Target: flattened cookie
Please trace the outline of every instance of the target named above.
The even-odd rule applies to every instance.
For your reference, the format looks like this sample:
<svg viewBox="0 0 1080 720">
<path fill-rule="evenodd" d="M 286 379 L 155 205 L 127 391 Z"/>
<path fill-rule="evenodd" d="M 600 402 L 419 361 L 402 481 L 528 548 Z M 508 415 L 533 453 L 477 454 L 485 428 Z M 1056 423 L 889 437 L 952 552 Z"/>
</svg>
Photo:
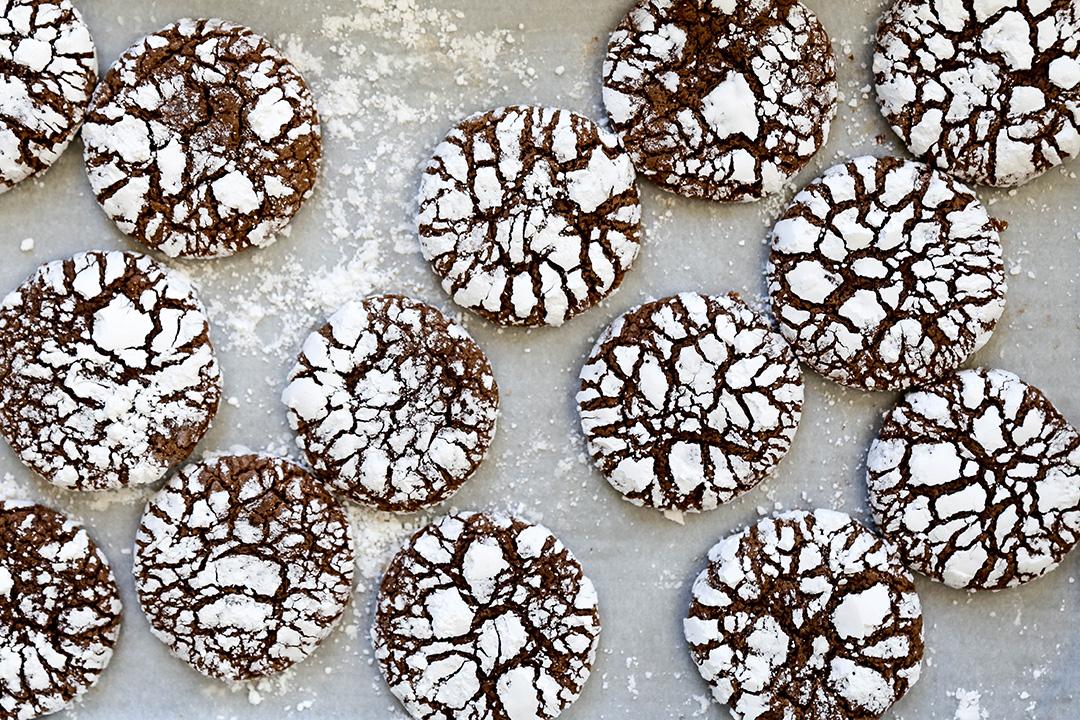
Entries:
<svg viewBox="0 0 1080 720">
<path fill-rule="evenodd" d="M 314 100 L 298 70 L 262 37 L 247 28 L 219 20 L 182 20 L 146 37 L 125 52 L 104 77 L 95 97 L 83 131 L 88 178 L 100 205 L 121 230 L 148 247 L 173 257 L 213 258 L 271 244 L 314 189 L 321 158 L 321 134 Z"/>
<path fill-rule="evenodd" d="M 390 689 L 415 720 L 465 719 L 474 720 L 508 720 L 514 718 L 553 720 L 577 699 L 590 673 L 601 629 L 596 591 L 572 553 L 546 528 L 509 517 L 478 512 L 446 516 L 415 534 L 393 560 L 381 584 L 372 636 L 376 656 Z"/>
<path fill-rule="evenodd" d="M 354 561 L 354 547 L 347 514 L 322 485 L 300 467 L 288 461 L 260 455 L 236 455 L 187 466 L 171 478 L 146 507 L 136 538 L 133 570 L 140 603 L 154 634 L 181 659 L 203 674 L 230 682 L 276 674 L 309 656 L 337 623 L 351 595 Z"/>
<path fill-rule="evenodd" d="M 79 523 L 50 508 L 23 502 L 0 501 L 0 720 L 28 720 L 63 709 L 93 686 L 109 663 L 119 633 L 122 609 L 117 586 L 106 559 Z"/>
<path fill-rule="evenodd" d="M 972 192 L 949 177 L 922 164 L 894 158 L 862 157 L 834 167 L 798 194 L 774 229 L 767 273 L 774 312 L 782 331 L 801 360 L 825 376 L 845 385 L 871 390 L 901 389 L 929 381 L 957 367 L 987 342 L 1005 306 L 1006 284 L 998 226 Z"/>
<path fill-rule="evenodd" d="M 23 461 L 45 479 L 61 487 L 83 490 L 104 490 L 154 483 L 173 465 L 187 457 L 211 425 L 221 395 L 221 379 L 204 309 L 187 278 L 142 254 L 96 250 L 44 265 L 0 303 L 0 430 Z"/>
<path fill-rule="evenodd" d="M 19 182 L 47 170 L 66 148 L 81 124 L 97 79 L 96 49 L 90 33 L 77 9 L 67 0 L 0 0 L 0 195 Z"/>
<path fill-rule="evenodd" d="M 980 369 L 958 372 L 933 385 L 907 394 L 888 414 L 867 458 L 870 503 L 879 529 L 897 545 L 907 566 L 955 588 L 996 590 L 1029 582 L 1053 570 L 1080 538 L 1080 435 L 1040 392 L 1009 371 Z"/>
<path fill-rule="evenodd" d="M 617 288 L 637 255 L 641 236 L 639 198 L 632 163 L 613 136 L 583 116 L 564 110 L 514 105 L 471 116 L 450 131 L 424 173 L 420 189 L 418 224 L 422 252 L 455 302 L 494 322 L 520 326 L 559 325 L 597 303 Z"/>
<path fill-rule="evenodd" d="M 319 477 L 356 502 L 387 511 L 413 511 L 446 500 L 471 476 L 483 459 L 495 433 L 499 396 L 497 384 L 486 356 L 465 329 L 432 307 L 399 295 L 382 295 L 347 304 L 306 341 L 282 397 L 299 443 Z"/>
<path fill-rule="evenodd" d="M 752 201 L 777 192 L 826 143 L 837 100 L 835 61 L 827 33 L 813 13 L 795 0 L 639 0 L 611 36 L 604 68 L 603 99 L 612 122 L 639 171 L 667 189 L 682 195 L 725 201 Z"/>
<path fill-rule="evenodd" d="M 581 384 L 577 399 L 582 426 L 593 460 L 614 487 L 631 503 L 666 510 L 697 512 L 712 509 L 755 486 L 787 453 L 801 417 L 803 382 L 798 362 L 786 342 L 760 316 L 735 295 L 713 296 L 686 293 L 641 305 L 615 320 L 600 337 L 581 373 Z"/>
<path fill-rule="evenodd" d="M 891 545 L 845 514 L 821 510 L 789 512 L 767 519 L 719 542 L 709 553 L 709 564 L 694 581 L 690 610 L 683 626 L 693 660 L 718 701 L 727 705 L 734 719 L 773 718 L 788 720 L 869 720 L 880 716 L 919 679 L 924 649 L 922 609 L 913 581 Z"/>
<path fill-rule="evenodd" d="M 910 151 L 961 178 L 995 186 L 1017 186 L 1080 154 L 1080 6 L 1073 0 L 974 0 L 966 3 L 935 0 L 897 0 L 880 20 L 873 66 L 879 102 L 884 116 Z"/>
</svg>

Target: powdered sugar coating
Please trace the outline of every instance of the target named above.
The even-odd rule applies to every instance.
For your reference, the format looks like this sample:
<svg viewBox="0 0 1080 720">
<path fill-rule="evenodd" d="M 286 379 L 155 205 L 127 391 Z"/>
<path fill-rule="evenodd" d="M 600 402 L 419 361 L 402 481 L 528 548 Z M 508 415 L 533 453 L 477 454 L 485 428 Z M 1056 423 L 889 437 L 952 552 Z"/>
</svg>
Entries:
<svg viewBox="0 0 1080 720">
<path fill-rule="evenodd" d="M 823 375 L 843 384 L 869 390 L 900 389 L 932 380 L 957 367 L 987 342 L 1005 307 L 1006 282 L 998 227 L 972 192 L 948 176 L 925 165 L 896 158 L 861 157 L 831 168 L 797 195 L 772 232 L 772 249 L 767 273 L 774 312 L 783 333 L 801 359 Z"/>
<path fill-rule="evenodd" d="M 962 178 L 995 186 L 1017 186 L 1080 154 L 1080 6 L 1073 0 L 897 0 L 881 19 L 874 62 L 878 99 L 885 117 L 911 152 Z"/>
<path fill-rule="evenodd" d="M 441 502 L 455 492 L 472 474 L 483 459 L 495 433 L 499 400 L 498 389 L 489 361 L 465 329 L 431 306 L 397 295 L 381 295 L 349 303 L 333 315 L 325 326 L 308 338 L 283 394 L 292 427 L 298 431 L 298 441 L 318 475 L 352 500 L 384 510 L 412 511 Z"/>
<path fill-rule="evenodd" d="M 120 229 L 145 245 L 173 257 L 213 258 L 271 244 L 313 190 L 321 158 L 321 134 L 314 101 L 300 73 L 267 40 L 244 27 L 219 20 L 181 20 L 140 40 L 122 55 L 103 79 L 84 127 L 85 158 L 90 185 L 103 209 Z"/>
<path fill-rule="evenodd" d="M 546 528 L 506 516 L 481 513 L 464 513 L 444 517 L 415 534 L 393 560 L 381 584 L 372 636 L 376 657 L 392 692 L 416 720 L 553 720 L 576 700 L 590 674 L 600 632 L 597 594 L 574 555 Z"/>
<path fill-rule="evenodd" d="M 1029 582 L 1053 570 L 1080 538 L 1080 435 L 1039 391 L 1008 371 L 992 369 L 964 370 L 902 398 L 888 415 L 868 455 L 867 468 L 870 502 L 878 528 L 898 546 L 908 566 L 954 588 L 997 590 Z"/>
<path fill-rule="evenodd" d="M 582 427 L 593 460 L 614 487 L 630 502 L 663 510 L 708 511 L 752 488 L 774 468 L 790 447 L 801 416 L 803 385 L 800 367 L 787 343 L 769 327 L 766 321 L 736 296 L 715 296 L 686 293 L 641 305 L 615 320 L 601 336 L 581 372 L 581 384 L 577 399 Z"/>
<path fill-rule="evenodd" d="M 835 61 L 828 36 L 815 15 L 800 3 L 786 0 L 639 0 L 611 36 L 603 71 L 603 97 L 609 116 L 639 171 L 675 193 L 724 201 L 751 201 L 777 192 L 826 143 L 837 100 Z"/>
<path fill-rule="evenodd" d="M 67 0 L 0 0 L 0 195 L 17 183 L 47 170 L 66 148 L 79 128 L 97 78 L 97 60 L 94 42 L 77 9 Z"/>
<path fill-rule="evenodd" d="M 220 400 L 221 380 L 204 309 L 187 278 L 144 255 L 112 251 L 92 251 L 41 266 L 29 279 L 0 302 L 0 429 L 24 463 L 51 483 L 70 489 L 103 490 L 156 483 L 171 466 L 187 457 L 209 427 Z"/>
<path fill-rule="evenodd" d="M 23 502 L 0 501 L 0 717 L 4 720 L 28 720 L 63 709 L 93 686 L 111 659 L 120 628 L 122 606 L 116 584 L 107 560 L 79 523 L 50 508 Z"/>
<path fill-rule="evenodd" d="M 238 455 L 187 466 L 169 480 L 145 509 L 136 538 L 133 570 L 140 602 L 154 634 L 171 648 L 173 653 L 204 674 L 231 682 L 275 674 L 306 658 L 330 632 L 350 598 L 354 568 L 354 547 L 347 514 L 332 496 L 302 468 L 286 460 L 258 455 Z"/>
<path fill-rule="evenodd" d="M 788 512 L 765 520 L 719 542 L 709 552 L 709 564 L 696 578 L 684 631 L 694 661 L 718 701 L 727 705 L 735 720 L 769 717 L 790 720 L 839 720 L 876 718 L 898 700 L 919 679 L 923 650 L 921 605 L 911 576 L 900 563 L 895 548 L 844 513 L 820 510 Z"/>
<path fill-rule="evenodd" d="M 511 106 L 472 116 L 455 127 L 438 147 L 421 181 L 418 220 L 421 249 L 455 302 L 492 321 L 510 325 L 559 325 L 595 304 L 617 288 L 639 249 L 641 212 L 634 168 L 615 137 L 585 117 L 568 111 L 539 107 Z"/>
</svg>

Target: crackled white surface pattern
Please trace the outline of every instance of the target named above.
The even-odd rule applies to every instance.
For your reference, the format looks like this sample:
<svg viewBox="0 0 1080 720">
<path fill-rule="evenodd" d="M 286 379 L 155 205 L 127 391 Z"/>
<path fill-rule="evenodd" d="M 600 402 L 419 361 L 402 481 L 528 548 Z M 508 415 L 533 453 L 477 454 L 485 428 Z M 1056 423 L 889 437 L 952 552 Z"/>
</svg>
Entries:
<svg viewBox="0 0 1080 720">
<path fill-rule="evenodd" d="M 880 717 L 920 677 L 923 649 L 921 604 L 911 576 L 901 564 L 895 548 L 844 513 L 820 509 L 812 512 L 794 511 L 766 519 L 717 543 L 709 552 L 709 564 L 696 578 L 684 631 L 694 661 L 718 701 L 727 705 L 735 720 L 769 717 L 790 720 L 839 720 Z"/>
</svg>

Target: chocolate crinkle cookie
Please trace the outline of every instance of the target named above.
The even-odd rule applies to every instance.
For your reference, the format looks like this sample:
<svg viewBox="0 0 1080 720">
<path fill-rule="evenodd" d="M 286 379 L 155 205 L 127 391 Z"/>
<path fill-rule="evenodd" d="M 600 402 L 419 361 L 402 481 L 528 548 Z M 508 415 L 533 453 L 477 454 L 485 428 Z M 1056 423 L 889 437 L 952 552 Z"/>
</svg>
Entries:
<svg viewBox="0 0 1080 720">
<path fill-rule="evenodd" d="M 559 325 L 597 303 L 616 289 L 637 256 L 641 235 L 639 197 L 632 163 L 615 138 L 586 117 L 564 110 L 514 105 L 471 116 L 455 127 L 438 147 L 423 176 L 420 189 L 418 227 L 422 252 L 455 302 L 493 322 L 519 326 Z"/>
<path fill-rule="evenodd" d="M 289 461 L 261 455 L 233 455 L 186 466 L 168 482 L 146 507 L 136 538 L 133 570 L 139 599 L 154 634 L 171 648 L 174 654 L 205 675 L 227 681 L 241 681 L 277 674 L 309 656 L 329 633 L 341 615 L 351 595 L 354 561 L 354 548 L 348 517 L 341 505 L 306 471 Z"/>
<path fill-rule="evenodd" d="M 306 340 L 282 397 L 300 445 L 319 477 L 357 503 L 388 511 L 412 511 L 435 504 L 449 497 L 472 475 L 485 456 L 495 433 L 500 394 L 488 359 L 466 330 L 435 308 L 403 296 L 383 295 L 348 303 Z"/>
<path fill-rule="evenodd" d="M 267 40 L 244 27 L 219 20 L 181 20 L 148 36 L 129 48 L 106 74 L 95 96 L 83 132 L 87 173 L 98 202 L 120 229 L 146 246 L 174 257 L 213 258 L 271 244 L 312 192 L 321 160 L 321 136 L 315 103 L 300 73 Z"/>
<path fill-rule="evenodd" d="M 603 71 L 603 99 L 612 122 L 639 171 L 667 189 L 685 196 L 725 201 L 752 201 L 777 192 L 826 142 L 837 102 L 835 59 L 827 33 L 813 13 L 795 0 L 639 0 L 611 35 Z"/>
<path fill-rule="evenodd" d="M 873 66 L 879 103 L 886 119 L 911 152 L 968 181 L 998 186 L 1017 186 L 1080 154 L 1080 7 L 1075 0 L 978 0 L 947 2 L 936 0 L 897 0 L 880 20 Z"/>
<path fill-rule="evenodd" d="M 862 157 L 834 167 L 799 193 L 774 228 L 767 274 L 773 307 L 781 329 L 801 360 L 835 382 L 867 390 L 901 389 L 930 381 L 956 368 L 987 342 L 1005 307 L 1006 283 L 998 225 L 970 190 L 941 172 L 919 163 L 893 158 Z"/>
<path fill-rule="evenodd" d="M 879 529 L 898 546 L 907 566 L 955 588 L 996 590 L 1029 582 L 1053 570 L 1080 538 L 1080 435 L 1041 392 L 1006 370 L 965 370 L 905 396 L 891 410 L 869 452 L 867 467 L 870 503 Z"/>
<path fill-rule="evenodd" d="M 47 480 L 66 489 L 103 490 L 154 483 L 172 466 L 187 457 L 208 429 L 218 407 L 221 391 L 219 366 L 210 341 L 206 312 L 187 279 L 144 255 L 113 251 L 92 251 L 41 266 L 23 284 L 0 302 L 0 430 L 25 464 Z"/>
<path fill-rule="evenodd" d="M 615 320 L 601 336 L 581 372 L 581 384 L 577 399 L 581 421 L 591 457 L 612 485 L 631 503 L 668 511 L 703 511 L 712 509 L 753 487 L 776 466 L 790 447 L 800 419 L 803 397 L 803 382 L 800 367 L 787 342 L 770 328 L 765 319 L 735 295 L 717 296 L 685 293 L 641 305 Z"/>
<path fill-rule="evenodd" d="M 396 555 L 382 581 L 372 633 L 376 656 L 390 689 L 415 720 L 553 720 L 577 699 L 590 673 L 601 629 L 596 591 L 572 553 L 546 528 L 509 517 L 476 512 L 446 516 L 416 533 Z"/>
<path fill-rule="evenodd" d="M 47 170 L 67 147 L 81 124 L 97 79 L 97 62 L 95 46 L 90 33 L 77 9 L 67 0 L 0 0 L 0 193 L 5 192 L 17 183 Z"/>
<path fill-rule="evenodd" d="M 117 587 L 107 560 L 79 523 L 50 508 L 25 502 L 0 501 L 0 720 L 27 720 L 53 713 L 71 704 L 93 686 L 111 659 L 120 628 L 122 607 Z"/>
<path fill-rule="evenodd" d="M 885 713 L 919 678 L 924 650 L 922 607 L 911 576 L 902 566 L 895 548 L 844 513 L 820 510 L 788 512 L 765 520 L 719 542 L 709 553 L 709 563 L 693 583 L 691 606 L 684 627 L 692 658 L 718 701 L 727 705 L 735 720 L 765 718 L 791 720 L 869 720 Z"/>
</svg>

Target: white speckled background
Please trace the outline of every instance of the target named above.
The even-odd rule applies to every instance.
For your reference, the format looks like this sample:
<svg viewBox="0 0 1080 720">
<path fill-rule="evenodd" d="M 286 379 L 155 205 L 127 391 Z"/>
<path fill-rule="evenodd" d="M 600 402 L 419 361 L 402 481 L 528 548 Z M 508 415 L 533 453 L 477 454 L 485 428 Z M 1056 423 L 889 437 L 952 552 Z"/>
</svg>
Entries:
<svg viewBox="0 0 1080 720">
<path fill-rule="evenodd" d="M 266 251 L 190 268 L 211 311 L 229 399 L 201 449 L 218 450 L 238 445 L 282 451 L 292 445 L 278 396 L 300 339 L 344 298 L 373 291 L 404 291 L 451 310 L 412 240 L 411 219 L 418 169 L 447 128 L 463 114 L 505 103 L 551 103 L 601 117 L 599 73 L 606 37 L 631 0 L 322 0 L 318 1 L 82 0 L 79 4 L 96 38 L 103 69 L 136 38 L 181 16 L 221 15 L 267 34 L 296 59 L 318 95 L 325 122 L 326 160 L 320 187 L 284 239 Z M 614 298 L 559 330 L 505 331 L 470 317 L 468 326 L 491 357 L 504 395 L 499 434 L 487 463 L 453 500 L 453 507 L 511 509 L 549 525 L 578 554 L 600 590 L 605 630 L 593 678 L 566 720 L 724 718 L 688 658 L 680 630 L 690 582 L 712 543 L 775 507 L 832 506 L 866 519 L 863 455 L 892 396 L 843 390 L 809 374 L 806 408 L 794 450 L 772 478 L 736 502 L 680 526 L 623 502 L 585 461 L 572 398 L 578 369 L 596 334 L 617 314 L 648 297 L 684 290 L 737 291 L 762 304 L 766 230 L 785 199 L 741 207 L 682 200 L 643 183 L 646 242 L 637 266 Z M 54 491 L 29 475 L 6 446 L 0 446 L 0 491 L 46 501 L 83 517 L 113 563 L 126 605 L 123 633 L 110 669 L 67 718 L 402 718 L 372 662 L 366 635 L 380 555 L 367 539 L 355 601 L 340 629 L 313 657 L 274 683 L 231 690 L 188 669 L 150 635 L 132 590 L 130 547 L 144 498 L 141 493 L 88 497 Z M 1080 551 L 1053 574 L 1027 587 L 993 595 L 967 595 L 921 580 L 929 650 L 922 680 L 889 715 L 910 720 L 954 719 L 958 690 L 978 692 L 985 718 L 1073 719 L 1080 686 Z M 1080 178 L 1080 161 L 1015 192 L 980 191 L 995 216 L 1011 223 L 1003 238 L 1011 277 L 1008 309 L 994 338 L 975 361 L 1012 370 L 1044 390 L 1067 416 L 1080 423 Z M 77 142 L 46 177 L 0 196 L 0 290 L 14 288 L 36 265 L 83 249 L 132 247 L 99 210 L 88 190 Z M 834 36 L 844 100 L 829 144 L 796 182 L 804 183 L 829 164 L 853 154 L 900 152 L 869 94 L 870 40 L 884 0 L 807 0 Z M 25 237 L 35 239 L 32 252 L 19 251 Z"/>
</svg>

